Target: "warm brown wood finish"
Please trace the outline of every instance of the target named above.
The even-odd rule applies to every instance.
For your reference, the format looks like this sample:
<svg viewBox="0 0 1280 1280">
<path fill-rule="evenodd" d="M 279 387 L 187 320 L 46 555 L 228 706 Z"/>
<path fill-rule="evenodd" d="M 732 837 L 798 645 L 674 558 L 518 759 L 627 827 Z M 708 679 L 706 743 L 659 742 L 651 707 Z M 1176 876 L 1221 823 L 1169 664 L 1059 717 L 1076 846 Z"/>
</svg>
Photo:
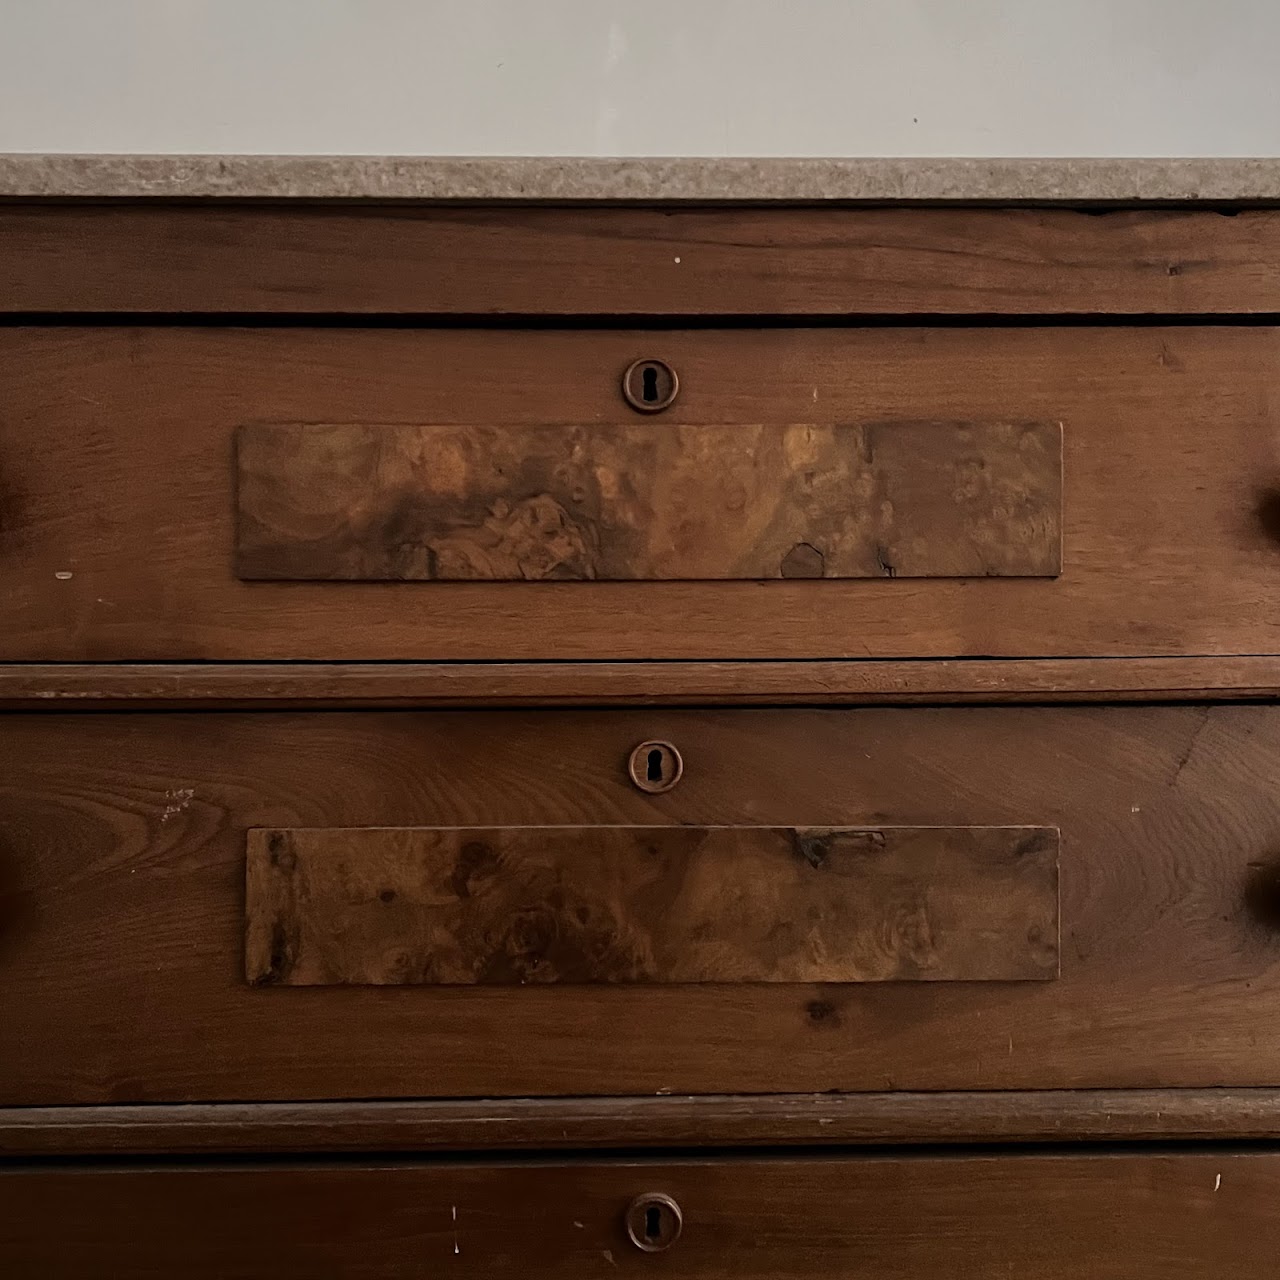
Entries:
<svg viewBox="0 0 1280 1280">
<path fill-rule="evenodd" d="M 397 1280 L 408 1275 L 570 1280 L 652 1273 L 695 1280 L 819 1280 L 1028 1277 L 1037 1280 L 1273 1280 L 1279 1240 L 1280 1155 L 1207 1149 L 1199 1154 L 1039 1155 L 915 1158 L 599 1161 L 532 1164 L 394 1163 L 102 1169 L 20 1168 L 0 1172 L 0 1264 L 10 1275 L 122 1280 L 284 1280 L 334 1276 Z M 667 1252 L 646 1256 L 625 1236 L 624 1214 L 636 1196 L 667 1195 L 683 1213 L 683 1231 Z"/>
<path fill-rule="evenodd" d="M 0 1157 L 300 1153 L 505 1151 L 873 1145 L 1070 1144 L 1099 1141 L 1280 1140 L 1280 1089 L 1081 1090 L 781 1095 L 734 1095 L 348 1102 L 171 1104 L 0 1108 Z"/>
<path fill-rule="evenodd" d="M 847 1090 L 1004 1088 L 1276 1086 L 1280 1081 L 1280 1023 L 1264 1014 L 1280 997 L 1280 940 L 1273 869 L 1280 846 L 1280 795 L 1271 783 L 1280 749 L 1280 710 L 1262 705 L 750 711 L 205 713 L 136 716 L 14 715 L 5 720 L 1 815 L 0 1100 L 6 1104 Z M 244 855 L 247 828 L 545 824 L 1052 826 L 1062 828 L 1061 977 L 1057 982 L 618 986 L 250 988 L 243 975 Z M 624 769 L 632 747 L 648 738 L 675 743 L 686 762 L 680 785 L 659 796 L 637 791 Z"/>
<path fill-rule="evenodd" d="M 1058 832 L 1041 828 L 796 828 L 687 826 L 313 829 L 248 831 L 246 882 L 246 971 L 249 981 L 265 985 L 379 985 L 956 981 L 1046 980 L 1058 972 Z"/>
<path fill-rule="evenodd" d="M 1280 211 L 937 209 L 156 204 L 0 205 L 0 1120 L 0 1276 L 122 1280 L 662 1275 L 697 1280 L 1272 1280 L 1280 1252 L 1280 631 Z"/>
<path fill-rule="evenodd" d="M 1280 329 L 1258 328 L 550 332 L 18 328 L 0 332 L 4 414 L 0 421 L 0 486 L 5 494 L 0 561 L 8 596 L 0 627 L 0 657 L 9 660 L 272 659 L 1025 657 L 1280 654 L 1280 612 L 1271 606 L 1280 565 L 1273 371 L 1280 366 Z M 682 396 L 656 425 L 875 421 L 1064 422 L 1063 572 L 1058 579 L 673 583 L 241 583 L 234 578 L 233 431 L 256 420 L 540 424 L 626 421 L 617 378 L 632 358 L 646 352 L 667 357 L 681 370 Z"/>
<path fill-rule="evenodd" d="M 1074 659 L 882 661 L 452 663 L 164 664 L 0 664 L 0 710 L 125 710 L 210 707 L 228 709 L 314 707 L 444 707 L 702 705 L 746 706 L 1078 701 L 1214 701 L 1280 698 L 1280 657 L 1242 656 L 1227 658 Z"/>
<path fill-rule="evenodd" d="M 625 423 L 579 427 L 249 425 L 238 431 L 237 574 L 245 580 L 714 580 L 718 579 L 1055 576 L 1061 565 L 1061 424 L 864 423 L 821 426 L 692 426 Z"/>
<path fill-rule="evenodd" d="M 0 207 L 0 310 L 15 312 L 256 313 L 562 315 L 695 315 L 1240 314 L 1280 312 L 1280 211 L 1112 211 L 940 209 L 643 209 L 334 207 L 118 206 Z"/>
</svg>

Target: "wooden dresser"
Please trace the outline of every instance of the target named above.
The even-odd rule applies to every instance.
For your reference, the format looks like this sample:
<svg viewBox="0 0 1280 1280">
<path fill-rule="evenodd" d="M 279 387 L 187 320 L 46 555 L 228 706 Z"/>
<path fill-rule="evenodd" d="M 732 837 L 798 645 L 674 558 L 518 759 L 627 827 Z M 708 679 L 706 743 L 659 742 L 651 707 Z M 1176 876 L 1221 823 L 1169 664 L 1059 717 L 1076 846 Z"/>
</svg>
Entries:
<svg viewBox="0 0 1280 1280">
<path fill-rule="evenodd" d="M 55 162 L 0 164 L 0 1092 L 0 1275 L 8 1278 L 635 1277 L 754 1280 L 1271 1280 L 1280 1248 L 1280 208 L 1245 182 L 1230 201 L 1159 167 L 928 167 L 717 165 L 259 161 Z"/>
</svg>

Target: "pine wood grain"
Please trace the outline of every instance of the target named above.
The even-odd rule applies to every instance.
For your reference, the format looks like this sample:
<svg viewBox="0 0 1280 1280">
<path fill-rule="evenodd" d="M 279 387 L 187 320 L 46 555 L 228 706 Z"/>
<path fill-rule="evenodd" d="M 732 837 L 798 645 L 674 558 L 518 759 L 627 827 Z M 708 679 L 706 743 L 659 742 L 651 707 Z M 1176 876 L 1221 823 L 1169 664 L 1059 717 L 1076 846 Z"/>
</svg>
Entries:
<svg viewBox="0 0 1280 1280">
<path fill-rule="evenodd" d="M 866 708 L 857 710 L 386 712 L 8 716 L 0 797 L 0 1103 L 15 1105 L 126 1102 L 685 1093 L 1279 1086 L 1280 1029 L 1260 1013 L 1280 997 L 1280 931 L 1274 870 L 1280 850 L 1280 799 L 1272 780 L 1280 746 L 1280 709 L 1268 706 Z M 928 826 L 1036 824 L 1061 828 L 1061 976 L 1057 982 L 538 987 L 250 988 L 243 976 L 244 836 L 249 828 L 542 824 Z M 684 755 L 685 775 L 674 791 L 648 796 L 631 785 L 624 766 L 633 746 L 650 738 L 674 742 Z"/>
<path fill-rule="evenodd" d="M 236 575 L 249 580 L 713 580 L 717 579 L 1056 576 L 1061 565 L 1061 424 L 943 423 L 677 427 L 622 425 L 530 428 L 348 425 L 248 425 L 238 432 Z"/>
<path fill-rule="evenodd" d="M 1034 827 L 974 828 L 538 827 L 253 829 L 247 833 L 245 974 L 251 983 L 286 986 L 774 982 L 1005 981 L 1052 979 L 1058 972 L 1058 832 Z"/>
<path fill-rule="evenodd" d="M 12 312 L 97 312 L 484 315 L 741 315 L 1243 314 L 1280 312 L 1280 212 L 1137 210 L 1101 212 L 956 208 L 645 209 L 348 207 L 0 206 L 0 310 Z"/>
<path fill-rule="evenodd" d="M 1280 1237 L 1274 1206 L 1280 1191 L 1280 1155 L 1209 1148 L 1193 1154 L 1113 1154 L 716 1160 L 602 1160 L 508 1164 L 377 1160 L 340 1164 L 96 1168 L 22 1167 L 0 1171 L 0 1261 L 13 1276 L 170 1280 L 176 1276 L 222 1280 L 310 1280 L 323 1275 L 389 1280 L 411 1275 L 571 1280 L 656 1272 L 689 1280 L 803 1280 L 871 1276 L 879 1280 L 1031 1278 L 1035 1280 L 1161 1280 L 1272 1280 Z M 684 1231 L 667 1252 L 646 1257 L 627 1241 L 622 1218 L 634 1197 L 656 1191 L 672 1197 L 684 1213 Z"/>
<path fill-rule="evenodd" d="M 0 567 L 8 593 L 0 624 L 0 659 L 45 661 L 148 660 L 672 659 L 1159 656 L 1280 653 L 1280 614 L 1272 606 L 1280 549 L 1275 496 L 1280 488 L 1271 374 L 1280 364 L 1280 331 L 1270 328 L 541 332 L 18 328 L 0 331 L 4 415 L 0 416 Z M 663 424 L 885 421 L 1061 421 L 1064 425 L 1063 563 L 1060 578 L 679 583 L 245 583 L 234 579 L 233 430 L 244 421 L 590 423 L 627 420 L 616 379 L 632 358 L 662 353 L 681 369 L 683 390 Z"/>
</svg>

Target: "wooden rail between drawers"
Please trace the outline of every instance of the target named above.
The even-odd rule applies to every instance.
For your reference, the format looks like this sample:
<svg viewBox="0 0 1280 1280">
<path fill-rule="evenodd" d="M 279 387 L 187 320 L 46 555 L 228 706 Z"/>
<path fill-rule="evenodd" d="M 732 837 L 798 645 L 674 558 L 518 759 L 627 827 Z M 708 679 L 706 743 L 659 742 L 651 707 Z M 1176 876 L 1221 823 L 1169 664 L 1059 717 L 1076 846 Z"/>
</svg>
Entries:
<svg viewBox="0 0 1280 1280">
<path fill-rule="evenodd" d="M 1208 656 L 1098 659 L 1017 659 L 773 661 L 306 663 L 0 663 L 0 710 L 96 711 L 163 708 L 431 708 L 435 707 L 719 705 L 728 706 L 1069 702 L 1219 701 L 1280 698 L 1280 656 Z"/>
<path fill-rule="evenodd" d="M 538 1098 L 0 1107 L 0 1157 L 296 1153 L 572 1150 L 620 1150 L 661 1148 L 1019 1143 L 1049 1144 L 1110 1141 L 1280 1140 L 1280 1088 L 1209 1088 L 1205 1089 L 1037 1090 L 647 1096 Z"/>
<path fill-rule="evenodd" d="M 1254 314 L 1280 312 L 1280 211 L 1124 210 L 833 208 L 433 208 L 369 204 L 354 206 L 11 205 L 0 209 L 0 312 L 190 313 L 476 316 L 870 316 Z"/>
</svg>

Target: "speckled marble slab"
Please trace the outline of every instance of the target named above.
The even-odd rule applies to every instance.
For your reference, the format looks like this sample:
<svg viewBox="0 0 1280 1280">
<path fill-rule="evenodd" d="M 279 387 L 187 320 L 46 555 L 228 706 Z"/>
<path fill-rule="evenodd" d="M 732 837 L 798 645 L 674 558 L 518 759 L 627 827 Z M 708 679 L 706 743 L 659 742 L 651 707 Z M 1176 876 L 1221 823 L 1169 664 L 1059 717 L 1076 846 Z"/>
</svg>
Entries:
<svg viewBox="0 0 1280 1280">
<path fill-rule="evenodd" d="M 467 201 L 631 201 L 1060 202 L 1237 202 L 1280 204 L 1280 159 L 938 159 L 512 158 L 325 156 L 215 156 L 0 154 L 0 198 L 174 198 Z"/>
</svg>

